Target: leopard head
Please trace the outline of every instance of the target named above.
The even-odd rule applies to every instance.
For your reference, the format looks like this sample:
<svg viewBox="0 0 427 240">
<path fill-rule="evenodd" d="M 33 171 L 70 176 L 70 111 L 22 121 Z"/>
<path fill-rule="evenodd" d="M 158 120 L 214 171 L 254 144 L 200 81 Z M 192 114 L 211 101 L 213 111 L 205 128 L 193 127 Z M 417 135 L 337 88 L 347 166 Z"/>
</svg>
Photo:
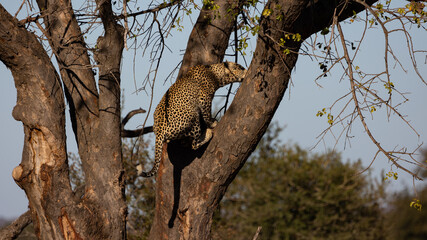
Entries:
<svg viewBox="0 0 427 240">
<path fill-rule="evenodd" d="M 230 62 L 226 61 L 226 62 L 215 64 L 211 67 L 211 71 L 215 74 L 219 82 L 220 87 L 224 86 L 230 83 L 237 82 L 242 82 L 245 76 L 247 71 L 244 67 L 239 64 L 232 62 Z"/>
</svg>

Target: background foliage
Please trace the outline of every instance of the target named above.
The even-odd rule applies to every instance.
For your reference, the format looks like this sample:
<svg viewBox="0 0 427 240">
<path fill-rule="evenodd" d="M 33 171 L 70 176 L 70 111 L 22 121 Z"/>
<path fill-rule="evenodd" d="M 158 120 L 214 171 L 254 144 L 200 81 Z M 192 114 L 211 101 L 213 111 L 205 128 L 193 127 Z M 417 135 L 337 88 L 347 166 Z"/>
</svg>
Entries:
<svg viewBox="0 0 427 240">
<path fill-rule="evenodd" d="M 425 208 L 417 209 L 413 207 L 409 207 L 410 203 L 414 200 L 414 195 L 412 191 L 410 192 L 406 190 L 393 195 L 390 198 L 389 204 L 385 214 L 387 217 L 387 224 L 391 230 L 388 239 L 393 240 L 405 239 L 418 240 L 427 239 L 427 212 Z M 420 202 L 425 204 L 427 201 L 427 186 L 425 183 L 421 189 L 417 194 L 417 198 Z M 423 151 L 423 162 L 427 162 L 427 151 Z M 424 179 L 427 175 L 427 171 L 420 169 L 421 175 Z"/>
<path fill-rule="evenodd" d="M 290 147 L 286 144 L 281 144 L 277 137 L 281 129 L 276 125 L 267 131 L 256 152 L 250 159 L 230 186 L 217 213 L 214 233 L 216 239 L 251 239 L 258 226 L 262 226 L 262 239 L 385 239 L 387 233 L 383 215 L 380 207 L 385 195 L 385 182 L 377 183 L 367 175 L 357 175 L 362 169 L 360 161 L 352 163 L 348 162 L 344 163 L 338 153 L 332 152 L 325 154 L 311 154 L 306 150 L 301 149 L 297 145 Z"/>
</svg>

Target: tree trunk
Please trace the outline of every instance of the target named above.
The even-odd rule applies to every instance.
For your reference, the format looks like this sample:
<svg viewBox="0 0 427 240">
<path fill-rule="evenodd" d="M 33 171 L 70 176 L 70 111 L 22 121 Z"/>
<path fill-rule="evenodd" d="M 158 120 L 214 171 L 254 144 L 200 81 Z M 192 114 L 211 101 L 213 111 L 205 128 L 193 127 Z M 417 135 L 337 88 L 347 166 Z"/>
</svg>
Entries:
<svg viewBox="0 0 427 240">
<path fill-rule="evenodd" d="M 276 9 L 269 16 L 261 17 L 259 35 L 255 52 L 247 74 L 228 110 L 215 129 L 213 138 L 208 145 L 197 151 L 193 151 L 178 142 L 171 142 L 164 150 L 165 161 L 161 163 L 157 177 L 156 200 L 156 214 L 150 234 L 150 239 L 211 239 L 210 230 L 213 214 L 229 185 L 254 149 L 266 130 L 287 88 L 291 73 L 296 63 L 300 46 L 303 40 L 321 29 L 327 27 L 331 24 L 335 8 L 341 10 L 344 2 L 322 1 L 277 0 L 268 2 L 264 9 Z M 284 38 L 286 33 L 300 33 L 303 39 L 299 42 L 288 41 L 284 46 L 279 46 L 280 38 Z M 203 60 L 195 61 L 199 64 L 209 64 L 211 59 L 221 60 L 224 54 L 218 56 L 217 52 L 204 52 Z M 358 12 L 364 9 L 359 6 L 350 5 L 339 15 L 341 20 L 353 15 L 353 10 Z M 187 53 L 200 47 L 192 44 L 200 44 L 198 40 L 189 39 L 186 56 L 192 56 L 200 53 Z M 203 44 L 210 44 L 212 49 L 216 46 L 224 44 L 225 38 L 211 38 Z M 215 36 L 215 31 L 204 28 L 205 32 L 203 36 Z M 186 62 L 184 56 L 184 62 L 182 68 L 190 68 L 191 61 Z M 192 34 L 199 31 L 197 23 L 190 38 L 196 37 Z M 291 53 L 285 54 L 284 49 L 289 49 Z M 321 13 L 317 15 L 312 12 Z"/>
<path fill-rule="evenodd" d="M 23 123 L 25 136 L 24 145 L 21 164 L 14 169 L 13 176 L 18 185 L 24 189 L 28 198 L 34 225 L 39 238 L 48 239 L 62 238 L 62 231 L 70 226 L 67 214 L 62 214 L 61 208 L 69 205 L 70 197 L 72 193 L 69 181 L 61 182 L 68 179 L 68 173 L 65 137 L 65 122 L 63 94 L 59 78 L 48 56 L 42 46 L 37 40 L 34 34 L 19 26 L 17 21 L 1 6 L 0 10 L 1 52 L 1 60 L 11 69 L 17 91 L 17 103 L 13 111 L 13 117 Z M 36 69 L 32 66 L 44 66 Z M 64 196 L 61 200 L 56 196 Z"/>
<path fill-rule="evenodd" d="M 82 35 L 69 1 L 39 0 L 38 4 L 44 17 L 45 33 L 59 66 L 61 78 L 56 72 L 46 52 L 38 41 L 35 35 L 29 32 L 1 7 L 1 42 L 1 59 L 12 71 L 18 93 L 17 103 L 12 115 L 24 125 L 25 139 L 22 162 L 13 172 L 14 179 L 25 191 L 29 200 L 32 217 L 37 236 L 41 239 L 126 239 L 126 214 L 127 210 L 124 195 L 124 182 L 121 151 L 120 122 L 120 64 L 123 45 L 123 29 L 113 21 L 110 1 L 99 1 L 98 8 L 105 27 L 105 36 L 99 38 L 96 56 L 100 69 L 99 94 L 97 89 L 94 75 Z M 64 92 L 68 100 L 73 127 L 85 176 L 85 187 L 84 194 L 73 192 L 70 186 L 66 148 Z M 64 85 L 64 91 L 61 86 L 61 79 Z"/>
</svg>

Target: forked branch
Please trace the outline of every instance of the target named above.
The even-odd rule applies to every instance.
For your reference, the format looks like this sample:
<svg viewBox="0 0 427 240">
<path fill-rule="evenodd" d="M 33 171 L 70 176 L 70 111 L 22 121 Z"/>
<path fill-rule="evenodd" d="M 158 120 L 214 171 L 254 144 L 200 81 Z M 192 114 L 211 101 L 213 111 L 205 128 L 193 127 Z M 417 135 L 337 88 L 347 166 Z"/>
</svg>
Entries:
<svg viewBox="0 0 427 240">
<path fill-rule="evenodd" d="M 351 89 L 352 98 L 355 105 L 356 112 L 359 117 L 362 124 L 367 134 L 371 140 L 377 147 L 387 158 L 389 160 L 398 168 L 403 170 L 413 176 L 417 181 L 422 179 L 416 174 L 399 164 L 396 159 L 391 152 L 385 150 L 380 144 L 374 137 L 371 132 L 367 124 L 363 115 L 357 98 L 356 91 L 357 91 L 352 67 L 352 62 L 349 56 L 347 47 L 345 42 L 345 38 L 341 27 L 338 21 L 336 21 L 336 25 L 339 33 L 345 60 L 346 60 L 348 66 L 347 69 L 347 75 L 349 78 Z M 399 153 L 404 154 L 404 151 Z"/>
<path fill-rule="evenodd" d="M 131 138 L 138 137 L 144 134 L 148 133 L 153 132 L 153 128 L 152 126 L 139 128 L 139 129 L 132 130 L 128 130 L 124 129 L 124 127 L 128 122 L 131 118 L 137 114 L 146 113 L 146 110 L 139 108 L 141 109 L 136 109 L 129 112 L 122 121 L 122 129 L 121 136 L 125 138 Z"/>
</svg>

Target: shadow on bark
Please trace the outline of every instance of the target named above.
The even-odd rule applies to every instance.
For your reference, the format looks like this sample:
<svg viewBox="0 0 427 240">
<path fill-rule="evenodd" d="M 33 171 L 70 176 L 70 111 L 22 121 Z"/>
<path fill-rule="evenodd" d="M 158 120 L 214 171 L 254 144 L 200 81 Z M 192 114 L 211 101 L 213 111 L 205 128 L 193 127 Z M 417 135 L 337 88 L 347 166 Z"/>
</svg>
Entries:
<svg viewBox="0 0 427 240">
<path fill-rule="evenodd" d="M 174 228 L 174 222 L 177 216 L 179 206 L 181 187 L 181 178 L 183 169 L 187 166 L 192 163 L 195 158 L 201 158 L 206 149 L 208 144 L 203 145 L 203 146 L 194 151 L 188 143 L 191 141 L 185 141 L 188 139 L 184 139 L 176 141 L 171 141 L 168 145 L 167 149 L 170 162 L 173 166 L 173 185 L 174 193 L 173 206 L 171 216 L 168 223 L 169 228 Z"/>
</svg>

